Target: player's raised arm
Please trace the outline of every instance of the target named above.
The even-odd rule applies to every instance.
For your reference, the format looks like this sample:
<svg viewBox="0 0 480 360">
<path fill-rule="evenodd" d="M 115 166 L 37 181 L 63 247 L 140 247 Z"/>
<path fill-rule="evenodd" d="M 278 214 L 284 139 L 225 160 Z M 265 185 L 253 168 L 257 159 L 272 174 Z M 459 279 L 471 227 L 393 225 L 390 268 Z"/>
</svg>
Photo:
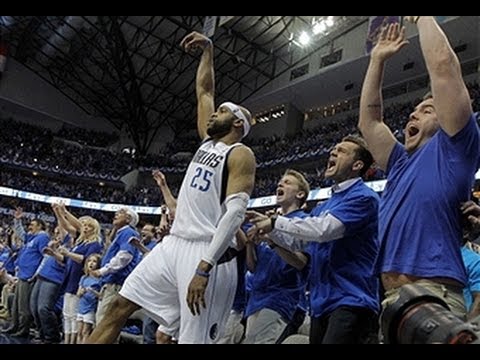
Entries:
<svg viewBox="0 0 480 360">
<path fill-rule="evenodd" d="M 186 52 L 191 52 L 198 48 L 203 51 L 197 71 L 196 78 L 197 112 L 197 127 L 199 135 L 203 141 L 206 136 L 207 123 L 214 110 L 214 95 L 215 87 L 213 63 L 213 45 L 211 40 L 204 35 L 197 32 L 192 32 L 182 40 L 181 45 Z"/>
</svg>

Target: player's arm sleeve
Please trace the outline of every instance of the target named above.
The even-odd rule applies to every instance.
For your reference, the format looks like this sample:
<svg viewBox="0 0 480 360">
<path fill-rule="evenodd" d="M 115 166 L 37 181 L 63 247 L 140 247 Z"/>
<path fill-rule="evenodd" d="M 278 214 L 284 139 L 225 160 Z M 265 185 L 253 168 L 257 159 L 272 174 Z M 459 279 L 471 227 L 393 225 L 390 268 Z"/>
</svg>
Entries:
<svg viewBox="0 0 480 360">
<path fill-rule="evenodd" d="M 205 255 L 202 260 L 214 266 L 218 260 L 226 251 L 244 219 L 249 197 L 247 193 L 242 192 L 230 195 L 225 199 L 226 212 L 219 222 L 215 234 Z"/>
<path fill-rule="evenodd" d="M 255 158 L 252 151 L 247 146 L 238 146 L 231 150 L 228 159 L 228 167 L 229 175 L 226 190 L 226 198 L 224 202 L 226 211 L 217 225 L 217 229 L 210 245 L 202 259 L 205 262 L 214 265 L 223 254 L 234 239 L 235 235 L 244 219 L 250 193 L 253 189 L 255 177 Z"/>
</svg>

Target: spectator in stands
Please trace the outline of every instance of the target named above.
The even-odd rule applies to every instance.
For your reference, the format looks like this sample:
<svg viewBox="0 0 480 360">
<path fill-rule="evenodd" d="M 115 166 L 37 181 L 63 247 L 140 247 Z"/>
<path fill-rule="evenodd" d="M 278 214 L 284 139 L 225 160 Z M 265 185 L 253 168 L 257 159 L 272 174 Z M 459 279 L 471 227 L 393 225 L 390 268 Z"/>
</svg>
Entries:
<svg viewBox="0 0 480 360">
<path fill-rule="evenodd" d="M 86 257 L 94 253 L 100 253 L 103 248 L 101 244 L 100 231 L 100 225 L 95 219 L 88 216 L 77 218 L 65 208 L 64 204 L 54 204 L 53 208 L 59 223 L 73 238 L 76 238 L 72 248 L 64 246 L 54 249 L 49 248 L 47 253 L 55 257 L 59 261 L 65 263 L 65 274 L 62 283 L 61 292 L 65 292 L 63 308 L 64 328 L 64 344 L 75 344 L 77 340 L 77 326 L 78 300 L 77 293 L 80 279 L 83 274 L 83 269 Z"/>
<path fill-rule="evenodd" d="M 116 212 L 113 222 L 113 226 L 117 229 L 113 240 L 102 259 L 101 268 L 92 272 L 93 276 L 101 277 L 101 282 L 102 286 L 101 293 L 102 295 L 97 308 L 96 319 L 96 324 L 100 323 L 105 314 L 107 307 L 111 303 L 122 286 L 124 281 L 141 259 L 141 253 L 128 241 L 132 238 L 138 238 L 139 234 L 136 230 L 136 226 L 139 220 L 138 214 L 129 208 L 125 207 Z"/>
<path fill-rule="evenodd" d="M 153 177 L 160 189 L 164 199 L 166 205 L 169 211 L 169 217 L 173 223 L 173 221 L 177 205 L 177 200 L 173 195 L 167 183 L 165 175 L 159 170 L 157 169 L 152 172 Z"/>
<path fill-rule="evenodd" d="M 362 343 L 370 341 L 372 336 L 376 337 L 379 306 L 379 280 L 373 274 L 374 263 L 378 252 L 377 231 L 378 205 L 379 197 L 375 192 L 365 185 L 361 178 L 374 161 L 363 140 L 356 136 L 348 136 L 331 151 L 325 175 L 335 182 L 332 188 L 332 197 L 318 205 L 311 211 L 310 216 L 304 219 L 273 215 L 269 218 L 257 215 L 251 220 L 254 224 L 248 235 L 269 233 L 271 240 L 292 252 L 291 264 L 300 269 L 309 264 L 311 269 L 309 280 L 311 318 L 310 343 Z M 302 253 L 303 245 L 299 240 L 309 241 L 306 251 Z"/>
<path fill-rule="evenodd" d="M 53 240 L 49 242 L 48 247 L 44 249 L 44 257 L 42 263 L 37 270 L 36 281 L 32 291 L 30 302 L 31 311 L 35 321 L 36 327 L 39 331 L 39 336 L 34 340 L 39 343 L 58 343 L 62 340 L 59 330 L 59 319 L 54 309 L 56 303 L 60 294 L 61 285 L 64 277 L 65 267 L 63 262 L 59 262 L 54 256 L 50 255 L 49 248 L 55 249 L 62 245 L 69 246 L 71 241 L 71 236 L 61 226 L 57 226 L 54 231 L 54 236 Z"/>
<path fill-rule="evenodd" d="M 141 239 L 136 238 L 132 238 L 128 241 L 142 254 L 142 256 L 146 256 L 158 243 L 155 237 L 155 226 L 147 222 L 142 228 L 141 233 Z"/>
<path fill-rule="evenodd" d="M 252 281 L 252 287 L 244 315 L 247 319 L 244 343 L 249 344 L 274 344 L 291 320 L 300 300 L 301 294 L 305 292 L 306 276 L 294 267 L 284 261 L 281 256 L 283 249 L 272 243 L 261 242 L 257 245 L 251 237 L 246 244 L 246 262 L 248 270 L 253 274 Z M 303 175 L 299 172 L 294 170 L 287 170 L 278 183 L 276 194 L 277 203 L 281 208 L 281 212 L 285 218 L 304 218 L 308 215 L 301 209 L 309 195 L 310 187 Z"/>
<path fill-rule="evenodd" d="M 23 241 L 23 247 L 18 256 L 18 274 L 17 272 L 18 281 L 15 288 L 15 294 L 12 312 L 12 326 L 5 331 L 13 336 L 28 338 L 29 332 L 32 322 L 32 314 L 30 310 L 30 299 L 34 283 L 34 275 L 43 258 L 43 249 L 48 246 L 49 236 L 46 231 L 45 223 L 41 220 L 37 219 L 32 220 L 28 227 L 28 231 L 26 234 L 21 222 L 22 214 L 22 210 L 17 208 L 14 215 L 14 229 L 17 234 Z"/>
<path fill-rule="evenodd" d="M 78 337 L 77 342 L 82 345 L 92 331 L 95 324 L 95 316 L 100 295 L 100 289 L 101 287 L 99 278 L 92 275 L 92 272 L 96 270 L 100 267 L 101 255 L 95 253 L 88 256 L 86 259 L 84 267 L 84 274 L 80 280 L 77 295 L 79 299 L 77 320 L 78 322 Z"/>
<path fill-rule="evenodd" d="M 426 96 L 410 115 L 405 131 L 405 146 L 398 143 L 391 131 L 383 122 L 382 105 L 382 85 L 384 68 L 387 60 L 408 44 L 405 35 L 405 28 L 394 23 L 383 29 L 379 41 L 372 51 L 361 94 L 359 126 L 379 167 L 387 173 L 387 184 L 383 193 L 379 216 L 379 240 L 381 244 L 377 269 L 381 274 L 383 286 L 386 291 L 383 306 L 387 306 L 397 301 L 402 285 L 414 282 L 425 287 L 445 300 L 456 315 L 463 316 L 465 312 L 462 290 L 466 283 L 466 275 L 459 244 L 462 234 L 459 204 L 469 199 L 475 173 L 479 167 L 480 141 L 479 131 L 473 115 L 469 95 L 463 80 L 459 62 L 446 37 L 433 16 L 407 16 L 406 20 L 415 23 L 418 28 L 421 48 L 430 78 L 433 96 Z"/>
<path fill-rule="evenodd" d="M 143 226 L 141 231 L 141 235 L 142 239 L 141 242 L 135 238 L 131 238 L 130 243 L 145 257 L 158 243 L 155 238 L 155 229 L 154 225 L 148 223 Z M 142 330 L 143 336 L 143 344 L 156 344 L 156 332 L 159 324 L 151 318 L 147 316 L 144 316 L 143 321 L 143 326 Z"/>
</svg>

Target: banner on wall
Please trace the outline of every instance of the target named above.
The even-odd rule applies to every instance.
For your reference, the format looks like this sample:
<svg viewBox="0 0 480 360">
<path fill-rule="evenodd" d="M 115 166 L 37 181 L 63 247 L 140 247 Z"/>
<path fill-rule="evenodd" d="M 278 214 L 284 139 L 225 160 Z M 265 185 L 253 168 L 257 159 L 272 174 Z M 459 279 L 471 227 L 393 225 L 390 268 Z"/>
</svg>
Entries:
<svg viewBox="0 0 480 360">
<path fill-rule="evenodd" d="M 366 44 L 366 54 L 370 54 L 371 51 L 377 42 L 382 28 L 392 23 L 400 23 L 401 17 L 399 16 L 371 16 L 369 20 L 369 25 L 367 33 Z"/>
<path fill-rule="evenodd" d="M 67 206 L 111 212 L 115 212 L 123 207 L 128 207 L 140 214 L 161 215 L 161 210 L 160 206 L 156 207 L 129 205 L 120 204 L 102 203 L 45 195 L 18 190 L 0 186 L 0 195 L 24 199 L 51 204 L 57 202 L 62 202 Z M 248 208 L 262 208 L 276 205 L 276 195 L 250 199 L 248 203 Z M 331 187 L 311 190 L 306 201 L 321 200 L 325 200 L 331 197 Z M 386 184 L 386 180 L 379 180 L 364 183 L 376 192 L 382 192 Z M 480 169 L 475 175 L 475 180 L 480 180 Z"/>
</svg>

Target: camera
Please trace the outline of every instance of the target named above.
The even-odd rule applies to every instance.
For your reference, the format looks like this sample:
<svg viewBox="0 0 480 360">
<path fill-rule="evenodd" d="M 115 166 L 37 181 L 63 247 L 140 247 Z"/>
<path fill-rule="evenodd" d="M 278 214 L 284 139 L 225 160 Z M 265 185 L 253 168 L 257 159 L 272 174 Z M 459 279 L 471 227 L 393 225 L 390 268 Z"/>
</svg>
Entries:
<svg viewBox="0 0 480 360">
<path fill-rule="evenodd" d="M 382 327 L 384 335 L 384 343 L 390 344 L 480 344 L 480 329 L 479 325 L 480 320 L 480 316 L 468 322 L 466 322 L 454 315 L 449 309 L 448 305 L 440 298 L 421 286 L 413 284 L 409 284 L 402 286 L 398 300 L 393 304 L 386 306 L 382 318 Z"/>
</svg>

